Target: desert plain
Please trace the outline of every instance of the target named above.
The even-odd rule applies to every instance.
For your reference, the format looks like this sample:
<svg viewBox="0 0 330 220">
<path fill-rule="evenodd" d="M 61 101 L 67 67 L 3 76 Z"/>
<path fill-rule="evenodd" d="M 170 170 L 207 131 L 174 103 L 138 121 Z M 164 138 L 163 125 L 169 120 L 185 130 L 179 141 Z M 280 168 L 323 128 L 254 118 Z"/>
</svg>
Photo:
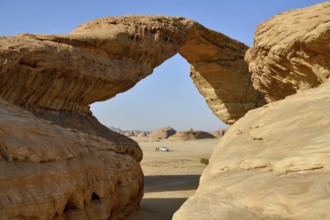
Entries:
<svg viewBox="0 0 330 220">
<path fill-rule="evenodd" d="M 209 158 L 214 147 L 218 143 L 219 138 L 183 141 L 170 141 L 166 139 L 152 140 L 148 138 L 139 138 L 135 137 L 134 140 L 138 142 L 144 153 L 144 155 L 141 166 L 145 176 L 145 193 L 140 205 L 140 210 L 136 213 L 134 213 L 128 217 L 128 220 L 165 220 L 172 219 L 172 215 L 177 211 L 184 201 L 194 193 L 198 186 L 200 176 L 207 165 L 200 163 L 200 158 Z M 156 151 L 156 147 L 165 146 L 169 148 L 169 152 Z"/>
</svg>

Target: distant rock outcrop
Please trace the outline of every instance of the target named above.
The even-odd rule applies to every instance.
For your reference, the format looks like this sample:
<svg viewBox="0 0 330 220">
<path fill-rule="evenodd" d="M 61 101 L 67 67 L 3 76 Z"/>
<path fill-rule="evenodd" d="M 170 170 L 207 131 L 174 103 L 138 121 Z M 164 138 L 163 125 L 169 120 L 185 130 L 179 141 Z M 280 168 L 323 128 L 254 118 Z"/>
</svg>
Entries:
<svg viewBox="0 0 330 220">
<path fill-rule="evenodd" d="M 330 36 L 330 19 L 330 2 L 325 2 L 311 7 L 291 11 L 282 13 L 259 25 L 255 34 L 255 39 L 253 47 L 248 50 L 246 57 L 253 80 L 253 84 L 255 88 L 265 95 L 268 102 L 270 102 L 282 99 L 297 92 L 316 87 L 329 79 L 330 75 L 330 52 L 329 48 Z"/>
<path fill-rule="evenodd" d="M 145 132 L 141 132 L 137 134 L 137 137 L 140 138 L 144 138 L 148 137 L 147 133 Z"/>
<path fill-rule="evenodd" d="M 207 132 L 201 131 L 196 131 L 190 130 L 188 131 L 179 131 L 174 135 L 169 137 L 168 140 L 175 141 L 187 141 L 194 140 L 207 139 L 211 139 L 216 138 L 215 136 Z"/>
<path fill-rule="evenodd" d="M 124 131 L 122 129 L 114 127 L 109 127 L 110 130 L 111 128 L 111 130 L 116 132 L 120 134 L 124 134 Z"/>
<path fill-rule="evenodd" d="M 330 206 L 330 120 L 329 116 L 330 102 L 329 62 L 330 48 L 330 3 L 326 2 L 306 8 L 282 13 L 259 25 L 256 35 L 254 47 L 247 53 L 247 59 L 250 63 L 250 68 L 253 73 L 254 86 L 262 92 L 270 103 L 260 108 L 250 111 L 233 125 L 229 129 L 216 147 L 208 165 L 201 178 L 199 187 L 194 196 L 188 199 L 172 218 L 176 220 L 193 220 L 208 219 L 212 220 L 245 219 L 259 220 L 264 219 L 317 219 L 326 220 L 330 219 L 330 214 L 328 210 Z"/>
<path fill-rule="evenodd" d="M 149 134 L 149 138 L 154 139 L 166 139 L 175 134 L 176 134 L 176 130 L 170 127 L 163 127 L 165 128 L 160 128 L 153 131 Z"/>
<path fill-rule="evenodd" d="M 225 134 L 227 130 L 228 129 L 221 129 L 217 130 L 209 133 L 212 135 L 219 138 L 219 137 L 223 137 Z"/>
</svg>

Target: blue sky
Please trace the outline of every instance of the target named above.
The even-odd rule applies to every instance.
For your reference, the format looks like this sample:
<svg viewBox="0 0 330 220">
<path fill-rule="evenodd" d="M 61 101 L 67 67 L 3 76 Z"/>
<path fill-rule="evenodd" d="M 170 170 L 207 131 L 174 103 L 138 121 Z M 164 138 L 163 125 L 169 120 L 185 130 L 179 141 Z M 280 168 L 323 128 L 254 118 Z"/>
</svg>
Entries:
<svg viewBox="0 0 330 220">
<path fill-rule="evenodd" d="M 15 35 L 21 33 L 45 34 L 68 33 L 81 23 L 98 18 L 110 16 L 137 15 L 158 15 L 181 16 L 192 19 L 211 29 L 221 32 L 250 46 L 253 44 L 253 36 L 258 24 L 283 11 L 308 6 L 325 1 L 313 0 L 206 0 L 201 1 L 187 0 L 104 0 L 58 0 L 54 1 L 36 0 L 25 1 L 21 0 L 2 0 L 0 4 L 0 36 Z M 182 57 L 176 55 L 154 70 L 154 74 L 141 81 L 133 88 L 125 93 L 119 94 L 114 98 L 105 102 L 93 104 L 91 109 L 96 117 L 105 125 L 119 127 L 123 129 L 133 129 L 152 130 L 160 127 L 171 126 L 178 130 L 191 129 L 212 131 L 226 126 L 214 116 L 202 97 L 194 86 L 189 76 L 189 65 Z"/>
</svg>

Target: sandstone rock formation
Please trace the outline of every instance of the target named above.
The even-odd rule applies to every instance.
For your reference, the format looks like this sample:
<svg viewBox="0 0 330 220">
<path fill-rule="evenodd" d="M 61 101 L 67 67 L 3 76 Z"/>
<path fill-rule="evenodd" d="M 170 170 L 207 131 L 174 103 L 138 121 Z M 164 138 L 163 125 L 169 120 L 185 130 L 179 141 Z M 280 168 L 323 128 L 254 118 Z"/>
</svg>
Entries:
<svg viewBox="0 0 330 220">
<path fill-rule="evenodd" d="M 136 142 L 101 125 L 91 113 L 88 107 L 91 103 L 108 99 L 131 88 L 140 80 L 151 74 L 153 69 L 175 54 L 180 53 L 191 65 L 191 77 L 212 110 L 222 121 L 232 124 L 250 110 L 265 105 L 264 94 L 269 102 L 276 101 L 298 91 L 324 84 L 320 87 L 265 106 L 249 113 L 230 129 L 213 154 L 210 165 L 204 173 L 199 190 L 174 217 L 178 219 L 240 219 L 305 218 L 328 219 L 329 195 L 329 121 L 326 114 L 329 107 L 329 84 L 324 83 L 329 78 L 329 2 L 307 9 L 302 9 L 277 16 L 259 27 L 254 46 L 245 57 L 253 74 L 253 84 L 244 59 L 247 46 L 219 33 L 212 31 L 193 21 L 180 17 L 144 16 L 111 17 L 84 23 L 68 35 L 36 35 L 24 34 L 13 37 L 0 37 L 0 113 L 0 216 L 6 219 L 119 219 L 137 208 L 143 193 L 143 175 L 138 162 L 142 160 L 142 152 Z M 293 28 L 292 32 L 286 28 L 290 23 Z M 282 25 L 284 19 L 290 20 Z"/>
<path fill-rule="evenodd" d="M 209 164 L 201 178 L 199 187 L 195 195 L 188 199 L 180 209 L 174 215 L 173 220 L 228 219 L 330 219 L 329 208 L 330 210 L 330 119 L 328 114 L 330 107 L 330 83 L 327 78 L 330 74 L 329 70 L 330 2 L 303 9 L 298 9 L 280 14 L 260 25 L 257 32 L 254 47 L 247 53 L 247 59 L 250 63 L 250 68 L 253 73 L 253 85 L 262 92 L 270 103 L 260 108 L 252 110 L 230 127 L 213 152 Z"/>
<path fill-rule="evenodd" d="M 136 210 L 143 195 L 143 174 L 137 159 L 125 153 L 125 149 L 104 138 L 84 133 L 74 129 L 65 129 L 50 122 L 36 117 L 31 113 L 7 102 L 0 98 L 0 219 L 114 219 L 120 219 L 132 211 Z"/>
<path fill-rule="evenodd" d="M 247 46 L 221 34 L 210 30 L 195 22 L 181 17 L 143 16 L 129 16 L 99 19 L 81 25 L 70 34 L 56 35 L 39 35 L 23 34 L 12 37 L 0 37 L 0 93 L 2 110 L 0 116 L 1 123 L 0 132 L 1 161 L 0 169 L 1 187 L 0 216 L 9 219 L 89 219 L 118 219 L 137 208 L 142 195 L 143 176 L 138 163 L 142 158 L 141 150 L 136 142 L 107 128 L 98 122 L 88 109 L 91 103 L 108 99 L 131 88 L 140 80 L 151 74 L 153 69 L 178 52 L 187 59 L 191 65 L 191 75 L 197 87 L 205 97 L 212 110 L 225 122 L 232 123 L 251 109 L 263 105 L 264 101 L 263 96 L 253 88 L 247 66 L 243 59 Z M 24 111 L 21 107 L 34 114 Z"/>
<path fill-rule="evenodd" d="M 176 130 L 170 127 L 163 127 L 165 128 L 160 128 L 155 130 L 150 133 L 148 137 L 152 139 L 166 139 L 175 134 L 176 134 Z"/>
<path fill-rule="evenodd" d="M 168 140 L 175 141 L 188 141 L 193 140 L 208 139 L 212 139 L 216 137 L 207 132 L 201 131 L 194 131 L 190 130 L 188 131 L 180 131 L 173 135 L 168 138 Z"/>
<path fill-rule="evenodd" d="M 113 135 L 110 139 L 119 139 L 123 136 L 116 136 L 100 125 L 91 115 L 89 105 L 94 102 L 108 99 L 131 88 L 140 80 L 151 74 L 154 68 L 178 52 L 191 64 L 191 76 L 198 89 L 205 97 L 210 107 L 217 116 L 227 123 L 232 123 L 243 115 L 249 110 L 262 105 L 264 101 L 263 96 L 253 88 L 247 66 L 243 59 L 247 46 L 219 33 L 212 31 L 193 21 L 181 17 L 141 16 L 130 16 L 126 17 L 111 17 L 92 21 L 81 25 L 70 34 L 60 35 L 36 35 L 24 34 L 13 37 L 0 37 L 0 94 L 4 99 L 33 111 L 37 116 L 45 118 L 66 127 L 79 128 L 83 117 L 85 132 L 100 135 L 105 138 Z M 118 144 L 127 141 L 124 137 Z M 134 145 L 132 142 L 125 145 Z"/>
<path fill-rule="evenodd" d="M 330 52 L 329 48 L 330 34 L 330 2 L 325 2 L 311 7 L 299 9 L 282 13 L 259 25 L 255 34 L 255 41 L 253 47 L 249 49 L 246 55 L 246 59 L 249 64 L 249 68 L 252 74 L 253 82 L 253 86 L 266 96 L 267 102 L 270 102 L 282 99 L 291 94 L 311 88 L 316 87 L 330 78 Z"/>
<path fill-rule="evenodd" d="M 209 164 L 201 178 L 199 187 L 195 195 L 188 199 L 174 216 L 173 220 L 183 220 L 188 219 L 193 220 L 208 219 L 212 220 L 243 219 L 257 220 L 262 219 L 329 219 L 330 197 L 330 121 L 328 113 L 330 108 L 330 83 L 326 83 L 318 88 L 313 89 L 291 96 L 284 100 L 268 104 L 263 107 L 248 112 L 245 116 L 230 127 L 228 131 L 215 148 Z"/>
</svg>

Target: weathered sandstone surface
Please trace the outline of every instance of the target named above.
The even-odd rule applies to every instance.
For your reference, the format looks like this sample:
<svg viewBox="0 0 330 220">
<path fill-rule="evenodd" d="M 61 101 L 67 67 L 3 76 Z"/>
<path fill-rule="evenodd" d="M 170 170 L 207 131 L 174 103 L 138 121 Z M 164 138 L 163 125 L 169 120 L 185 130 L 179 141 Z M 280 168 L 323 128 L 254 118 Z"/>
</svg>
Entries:
<svg viewBox="0 0 330 220">
<path fill-rule="evenodd" d="M 136 210 L 143 195 L 143 174 L 137 159 L 127 154 L 123 148 L 104 138 L 84 133 L 74 129 L 66 129 L 51 122 L 36 117 L 31 113 L 0 98 L 0 219 L 103 219 L 120 219 L 132 211 Z"/>
<path fill-rule="evenodd" d="M 330 51 L 329 47 L 330 37 L 330 2 L 325 2 L 311 7 L 294 10 L 282 13 L 259 25 L 255 34 L 255 41 L 253 47 L 248 50 L 246 57 L 253 80 L 253 86 L 266 96 L 267 102 L 270 102 L 282 99 L 291 94 L 311 88 L 316 87 L 329 79 L 330 75 Z"/>
<path fill-rule="evenodd" d="M 191 76 L 199 91 L 205 96 L 206 100 L 213 112 L 225 122 L 232 123 L 243 115 L 249 110 L 264 104 L 263 96 L 252 87 L 251 77 L 244 59 L 247 46 L 224 35 L 208 29 L 194 21 L 179 17 L 141 16 L 130 16 L 126 17 L 112 17 L 95 20 L 81 25 L 70 34 L 58 35 L 36 35 L 24 34 L 13 37 L 0 37 L 0 94 L 4 99 L 33 111 L 37 115 L 67 127 L 77 128 L 76 123 L 82 117 L 88 118 L 85 123 L 86 132 L 92 132 L 107 138 L 108 134 L 92 117 L 88 107 L 91 103 L 108 99 L 131 88 L 140 80 L 152 73 L 153 69 L 169 58 L 179 52 L 191 65 Z"/>
<path fill-rule="evenodd" d="M 328 83 L 319 87 L 288 97 L 284 100 L 268 104 L 258 109 L 249 111 L 244 117 L 232 125 L 216 147 L 211 157 L 210 163 L 202 175 L 199 187 L 195 195 L 188 199 L 174 216 L 174 220 L 191 220 L 212 219 L 216 220 L 239 219 L 330 219 L 330 197 L 330 121 L 328 111 L 330 107 L 330 84 Z"/>
<path fill-rule="evenodd" d="M 99 123 L 89 110 L 89 105 L 94 102 L 108 99 L 131 88 L 140 80 L 151 74 L 154 68 L 178 52 L 187 59 L 191 65 L 191 77 L 215 114 L 227 123 L 232 123 L 245 114 L 249 110 L 265 104 L 263 96 L 253 88 L 247 65 L 244 61 L 244 56 L 247 46 L 219 33 L 212 31 L 193 21 L 179 17 L 151 17 L 130 16 L 99 19 L 81 25 L 70 34 L 54 35 L 39 35 L 23 34 L 12 37 L 0 37 L 0 95 L 1 101 L 0 148 L 1 152 L 0 171 L 1 184 L 0 217 L 10 219 L 109 219 L 118 219 L 137 209 L 143 193 L 143 176 L 138 162 L 142 160 L 142 152 L 136 142 L 111 130 Z"/>
<path fill-rule="evenodd" d="M 330 219 L 330 155 L 330 120 L 329 116 L 330 102 L 329 61 L 330 49 L 329 45 L 330 39 L 330 2 L 303 9 L 298 9 L 280 14 L 260 25 L 257 31 L 254 47 L 249 50 L 246 57 L 253 75 L 253 85 L 264 94 L 269 104 L 254 110 L 249 111 L 246 115 L 231 126 L 214 150 L 209 165 L 201 177 L 200 185 L 195 195 L 188 199 L 173 217 L 174 220 L 227 219 Z"/>
</svg>

